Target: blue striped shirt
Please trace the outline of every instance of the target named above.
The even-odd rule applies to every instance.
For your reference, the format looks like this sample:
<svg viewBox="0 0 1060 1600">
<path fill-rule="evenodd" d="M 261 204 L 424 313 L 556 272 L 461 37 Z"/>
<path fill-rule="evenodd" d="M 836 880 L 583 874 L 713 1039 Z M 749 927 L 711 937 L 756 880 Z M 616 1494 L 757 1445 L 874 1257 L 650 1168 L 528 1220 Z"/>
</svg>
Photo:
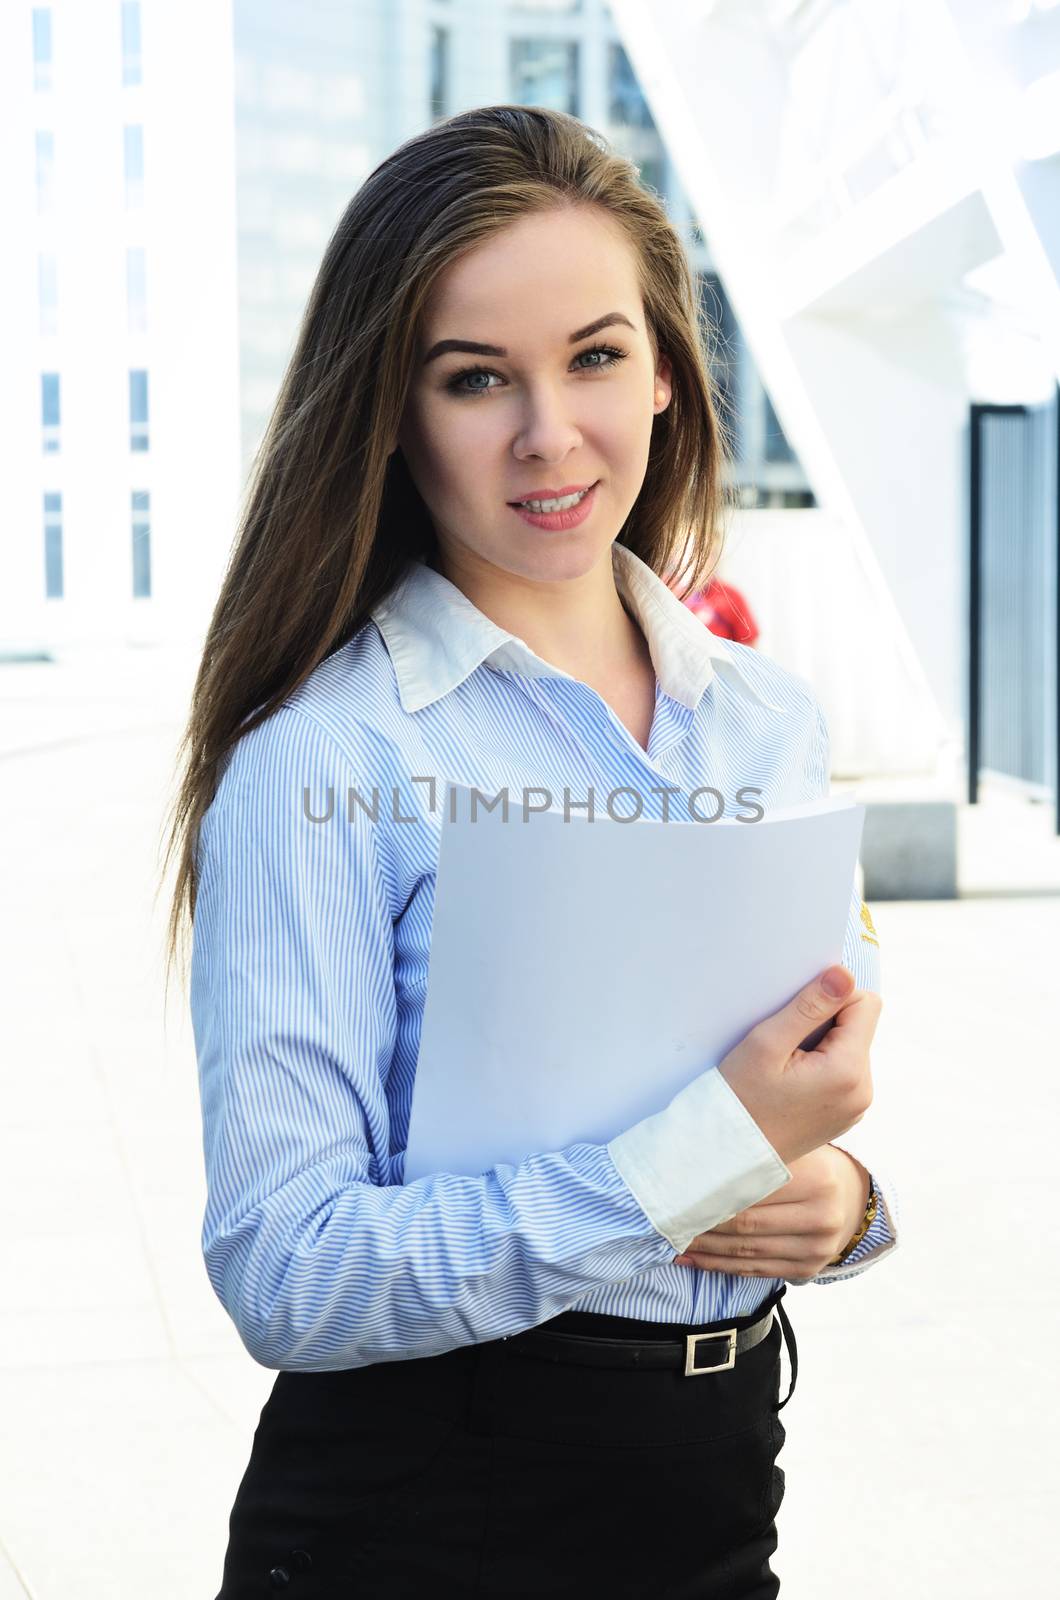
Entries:
<svg viewBox="0 0 1060 1600">
<path fill-rule="evenodd" d="M 569 1309 L 696 1324 L 752 1311 L 781 1281 L 673 1265 L 691 1239 L 782 1187 L 791 1174 L 712 1062 L 670 1104 L 605 1145 L 581 1142 L 470 1176 L 438 1173 L 403 1184 L 403 1163 L 427 979 L 444 782 L 496 792 L 540 788 L 578 804 L 626 785 L 642 796 L 643 816 L 661 819 L 677 795 L 710 785 L 725 798 L 725 815 L 748 814 L 736 791 L 754 785 L 767 811 L 828 793 L 827 725 L 808 685 L 753 649 L 713 636 L 633 551 L 612 546 L 616 586 L 646 636 L 657 676 L 655 715 L 645 751 L 596 690 L 548 663 L 482 613 L 445 577 L 417 561 L 347 644 L 329 656 L 269 719 L 236 741 L 199 831 L 190 1000 L 199 1072 L 207 1189 L 202 1245 L 208 1276 L 252 1357 L 269 1369 L 324 1370 L 422 1356 L 515 1333 Z M 852 1257 L 812 1282 L 855 1276 L 896 1246 L 897 1204 L 889 1182 L 874 1171 L 880 1213 Z M 863 987 L 879 989 L 878 952 L 854 885 L 842 958 Z"/>
</svg>

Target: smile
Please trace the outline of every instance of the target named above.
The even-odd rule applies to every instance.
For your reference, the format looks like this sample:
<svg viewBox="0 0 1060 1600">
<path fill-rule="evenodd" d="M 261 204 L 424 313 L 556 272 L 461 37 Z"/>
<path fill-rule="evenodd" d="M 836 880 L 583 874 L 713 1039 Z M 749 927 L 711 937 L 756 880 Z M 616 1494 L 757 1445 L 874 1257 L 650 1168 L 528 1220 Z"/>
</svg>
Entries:
<svg viewBox="0 0 1060 1600">
<path fill-rule="evenodd" d="M 575 493 L 558 498 L 543 500 L 525 500 L 512 503 L 540 514 L 552 513 L 569 509 L 578 504 L 590 492 L 588 488 Z"/>
<path fill-rule="evenodd" d="M 584 489 L 560 496 L 510 503 L 512 509 L 526 522 L 532 526 L 547 532 L 565 532 L 581 524 L 590 516 L 595 500 L 596 482 Z"/>
</svg>

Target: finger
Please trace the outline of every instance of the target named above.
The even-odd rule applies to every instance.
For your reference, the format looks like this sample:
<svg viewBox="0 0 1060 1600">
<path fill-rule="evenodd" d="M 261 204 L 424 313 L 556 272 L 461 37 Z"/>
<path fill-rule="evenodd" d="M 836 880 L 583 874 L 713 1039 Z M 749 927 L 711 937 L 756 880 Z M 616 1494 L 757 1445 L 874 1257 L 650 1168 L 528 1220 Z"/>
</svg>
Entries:
<svg viewBox="0 0 1060 1600">
<path fill-rule="evenodd" d="M 818 1207 L 813 1201 L 778 1203 L 771 1205 L 764 1201 L 753 1207 L 753 1222 L 746 1221 L 748 1213 L 739 1214 L 746 1220 L 740 1222 L 736 1216 L 718 1225 L 698 1238 L 709 1240 L 719 1234 L 731 1237 L 753 1238 L 778 1234 L 797 1235 L 821 1230 L 825 1227 Z"/>
<path fill-rule="evenodd" d="M 815 1048 L 818 1052 L 829 1054 L 840 1048 L 867 1048 L 873 1039 L 882 1009 L 882 998 L 872 990 L 861 990 L 855 992 L 835 1018 L 834 1025 Z"/>
<path fill-rule="evenodd" d="M 811 1249 L 827 1244 L 836 1233 L 842 1231 L 842 1223 L 836 1220 L 832 1206 L 827 1203 L 808 1203 L 804 1206 L 779 1207 L 756 1215 L 753 1227 L 734 1227 L 732 1222 L 720 1225 L 706 1233 L 696 1236 L 689 1242 L 685 1252 L 698 1251 L 719 1255 L 762 1252 L 775 1249 L 778 1240 L 802 1241 L 806 1248 Z"/>
<path fill-rule="evenodd" d="M 768 1246 L 742 1252 L 707 1248 L 702 1250 L 689 1248 L 674 1258 L 676 1264 L 700 1266 L 708 1262 L 712 1264 L 709 1270 L 719 1270 L 717 1263 L 725 1270 L 743 1272 L 766 1263 L 784 1262 L 789 1268 L 828 1258 L 835 1253 L 831 1239 L 797 1238 L 770 1240 Z"/>
<path fill-rule="evenodd" d="M 773 1278 L 778 1279 L 811 1277 L 815 1275 L 814 1265 L 803 1260 L 770 1259 L 759 1262 L 734 1263 L 720 1258 L 697 1257 L 693 1262 L 681 1263 L 724 1276 Z"/>
<path fill-rule="evenodd" d="M 784 1007 L 759 1022 L 751 1032 L 761 1043 L 775 1050 L 794 1051 L 809 1034 L 838 1013 L 856 991 L 856 981 L 850 969 L 834 964 L 801 989 Z M 834 993 L 823 984 L 826 978 L 832 986 Z"/>
</svg>

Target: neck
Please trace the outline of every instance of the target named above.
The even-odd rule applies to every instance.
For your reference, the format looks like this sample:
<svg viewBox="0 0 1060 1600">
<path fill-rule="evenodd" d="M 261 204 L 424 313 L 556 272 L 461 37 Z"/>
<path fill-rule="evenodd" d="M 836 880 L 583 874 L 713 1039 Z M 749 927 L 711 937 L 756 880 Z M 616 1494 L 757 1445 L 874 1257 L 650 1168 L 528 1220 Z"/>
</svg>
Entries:
<svg viewBox="0 0 1060 1600">
<path fill-rule="evenodd" d="M 575 579 L 542 582 L 502 572 L 486 563 L 465 563 L 438 552 L 429 563 L 464 593 L 476 607 L 500 627 L 521 639 L 543 660 L 582 681 L 596 683 L 622 677 L 650 661 L 650 650 L 637 620 L 617 588 L 610 549 L 596 567 Z"/>
</svg>

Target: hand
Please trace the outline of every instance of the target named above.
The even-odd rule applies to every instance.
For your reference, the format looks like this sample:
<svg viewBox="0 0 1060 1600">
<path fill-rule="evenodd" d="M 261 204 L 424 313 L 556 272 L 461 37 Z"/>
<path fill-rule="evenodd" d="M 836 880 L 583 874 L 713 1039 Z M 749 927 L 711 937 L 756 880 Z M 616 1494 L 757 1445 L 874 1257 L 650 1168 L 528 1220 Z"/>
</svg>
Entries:
<svg viewBox="0 0 1060 1600">
<path fill-rule="evenodd" d="M 801 1281 L 815 1277 L 840 1253 L 860 1227 L 870 1195 L 870 1177 L 866 1168 L 849 1153 L 829 1143 L 788 1164 L 793 1178 L 782 1188 L 708 1232 L 698 1235 L 674 1262 L 716 1272 Z"/>
<path fill-rule="evenodd" d="M 717 1070 L 787 1166 L 842 1134 L 861 1119 L 873 1099 L 869 1049 L 883 1003 L 875 992 L 856 989 L 853 974 L 841 966 L 832 966 L 795 995 L 781 1010 L 763 1019 L 725 1057 Z M 820 1024 L 835 1020 L 822 1039 Z M 826 981 L 834 985 L 832 992 L 823 987 Z"/>
</svg>

